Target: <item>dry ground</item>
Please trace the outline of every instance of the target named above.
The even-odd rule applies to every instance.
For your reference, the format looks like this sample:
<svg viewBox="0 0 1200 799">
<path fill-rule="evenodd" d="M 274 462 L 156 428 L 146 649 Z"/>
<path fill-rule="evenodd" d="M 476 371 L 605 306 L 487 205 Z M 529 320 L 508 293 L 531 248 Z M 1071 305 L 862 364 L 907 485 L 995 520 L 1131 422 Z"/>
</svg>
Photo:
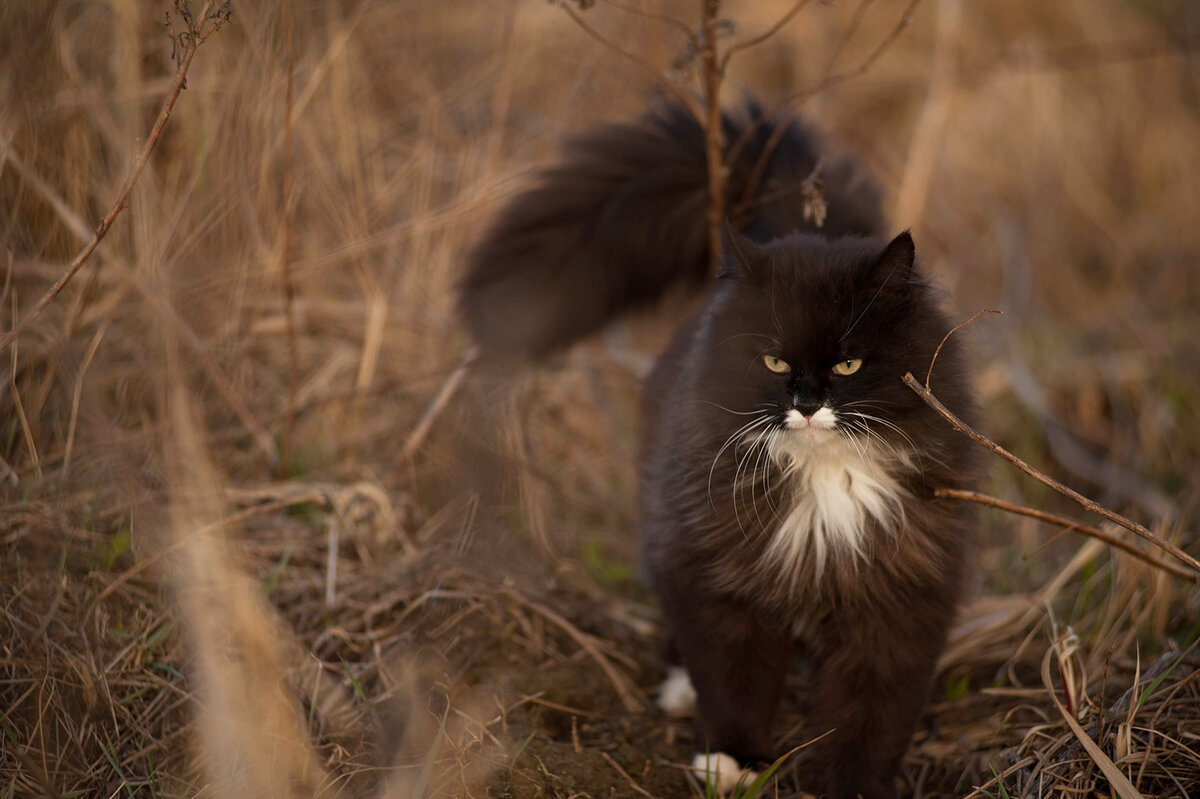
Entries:
<svg viewBox="0 0 1200 799">
<path fill-rule="evenodd" d="M 577 27 L 561 8 L 533 0 L 342 0 L 325 3 L 234 3 L 234 21 L 200 47 L 182 97 L 127 209 L 85 269 L 0 359 L 0 797 L 267 795 L 593 797 L 700 795 L 684 769 L 692 732 L 652 710 L 661 645 L 654 602 L 636 583 L 633 458 L 638 372 L 676 311 L 630 324 L 533 375 L 454 375 L 467 346 L 450 306 L 457 267 L 476 230 L 563 132 L 638 112 L 683 46 L 679 29 L 602 1 L 581 14 L 594 31 L 638 58 L 624 58 Z M 1187 0 L 1043 2 L 923 0 L 898 38 L 873 60 L 909 1 L 809 3 L 783 31 L 734 59 L 726 96 L 750 88 L 775 105 L 838 73 L 855 76 L 795 103 L 841 147 L 857 150 L 887 186 L 895 227 L 913 227 L 921 255 L 963 319 L 986 305 L 1007 311 L 969 329 L 987 432 L 1018 454 L 1196 553 L 1196 475 L 1200 474 L 1200 62 L 1200 12 Z M 982 535 L 976 598 L 965 611 L 904 770 L 905 796 L 1113 796 L 1106 760 L 1148 796 L 1200 796 L 1200 595 L 1194 586 L 1073 535 L 990 511 Z M 3 330 L 25 317 L 110 207 L 174 77 L 163 0 L 14 0 L 0 5 L 0 221 Z M 1065 502 L 997 461 L 986 490 L 1019 503 L 1075 515 Z M 740 37 L 766 30 L 791 2 L 725 2 Z M 779 726 L 780 752 L 802 743 L 803 679 L 798 674 Z M 803 752 L 786 761 L 768 795 L 796 796 L 804 768 Z M 695 23 L 696 2 L 624 2 Z M 446 385 L 458 385 L 427 428 L 422 416 Z"/>
</svg>

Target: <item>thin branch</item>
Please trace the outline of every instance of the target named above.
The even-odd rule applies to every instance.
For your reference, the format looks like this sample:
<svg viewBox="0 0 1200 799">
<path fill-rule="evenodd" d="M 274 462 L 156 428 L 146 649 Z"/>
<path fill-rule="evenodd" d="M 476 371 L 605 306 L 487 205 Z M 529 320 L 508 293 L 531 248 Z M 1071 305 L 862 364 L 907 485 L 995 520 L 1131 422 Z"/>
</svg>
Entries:
<svg viewBox="0 0 1200 799">
<path fill-rule="evenodd" d="M 731 58 L 736 53 L 757 45 L 765 41 L 776 34 L 784 27 L 808 4 L 809 0 L 799 0 L 773 25 L 761 34 L 730 46 L 723 55 L 720 64 L 720 72 L 723 76 Z"/>
<path fill-rule="evenodd" d="M 625 779 L 636 792 L 651 799 L 654 799 L 654 795 L 650 793 L 636 782 L 617 762 L 613 757 L 606 752 L 601 751 L 602 756 L 617 773 Z"/>
<path fill-rule="evenodd" d="M 63 290 L 69 282 L 88 261 L 127 203 L 130 193 L 149 160 L 150 156 L 162 133 L 179 95 L 186 85 L 186 77 L 196 50 L 228 17 L 228 4 L 224 5 L 212 15 L 213 0 L 208 1 L 196 24 L 189 14 L 184 18 L 189 30 L 173 38 L 176 47 L 182 46 L 182 51 L 177 53 L 178 65 L 176 78 L 153 127 L 150 132 L 130 174 L 123 185 L 113 206 L 101 221 L 90 240 L 68 266 L 64 273 L 39 300 L 30 312 L 0 339 L 0 352 L 8 347 L 42 312 Z M 215 25 L 205 33 L 203 28 L 211 21 Z"/>
<path fill-rule="evenodd" d="M 1182 579 L 1200 583 L 1200 572 L 1194 572 L 1176 564 L 1165 561 L 1139 549 L 1123 539 L 1098 528 L 1071 519 L 1024 506 L 1014 504 L 992 496 L 972 491 L 942 488 L 935 491 L 937 497 L 973 502 L 1018 515 L 1024 516 L 1098 539 L 1154 567 L 1168 572 Z"/>
<path fill-rule="evenodd" d="M 937 399 L 929 389 L 916 380 L 911 373 L 904 374 L 903 382 L 952 425 L 957 430 L 1012 464 L 1039 482 L 1076 502 L 1086 509 L 1136 534 L 1164 550 L 1200 573 L 1200 562 L 1146 527 L 1110 510 L 1052 478 L 1030 465 L 1001 446 L 976 431 L 956 416 Z M 1200 586 L 1200 575 L 1196 582 Z"/>
<path fill-rule="evenodd" d="M 801 100 L 806 99 L 833 86 L 862 75 L 869 71 L 879 59 L 891 46 L 912 21 L 914 11 L 921 0 L 911 0 L 897 23 L 873 51 L 857 67 L 835 74 L 828 74 L 810 87 L 794 95 L 786 101 L 784 105 L 790 105 Z"/>
<path fill-rule="evenodd" d="M 601 0 L 604 4 L 625 12 L 641 17 L 666 24 L 677 29 L 690 40 L 694 42 L 695 37 L 693 31 L 682 21 L 669 15 L 648 11 L 611 0 Z"/>
<path fill-rule="evenodd" d="M 593 636 L 580 630 L 566 618 L 551 609 L 529 599 L 510 589 L 503 589 L 501 593 L 516 602 L 537 613 L 563 631 L 588 653 L 608 679 L 626 711 L 632 713 L 645 711 L 645 703 L 635 687 L 630 687 L 621 673 L 617 671 L 599 645 L 601 642 Z"/>
<path fill-rule="evenodd" d="M 787 99 L 780 108 L 786 109 L 833 86 L 862 75 L 869 71 L 912 21 L 912 14 L 921 0 L 911 0 L 895 26 L 868 56 L 854 68 L 835 74 L 829 72 L 833 65 L 831 60 L 824 76 L 817 83 Z M 775 127 L 762 149 L 748 179 L 741 205 L 747 206 L 761 182 L 771 158 L 800 111 L 794 107 L 789 110 L 781 110 L 775 118 Z M 731 149 L 730 161 L 734 162 L 751 138 L 768 119 L 765 115 L 747 127 Z M 863 2 L 849 25 L 850 32 L 859 25 L 867 4 Z"/>
<path fill-rule="evenodd" d="M 575 23 L 582 30 L 590 37 L 614 52 L 655 75 L 656 79 L 662 81 L 667 89 L 699 120 L 703 118 L 701 109 L 695 101 L 680 87 L 660 70 L 656 65 L 637 54 L 624 49 L 606 37 L 590 25 L 569 5 L 565 2 L 559 2 L 555 4 L 562 9 Z"/>
<path fill-rule="evenodd" d="M 284 212 L 280 260 L 281 285 L 283 297 L 288 356 L 288 390 L 283 429 L 279 446 L 279 459 L 277 474 L 280 479 L 285 479 L 290 465 L 292 439 L 294 434 L 299 376 L 299 360 L 296 334 L 295 289 L 291 271 L 292 207 L 292 149 L 294 85 L 293 28 L 289 0 L 281 0 L 283 24 L 286 28 L 286 77 L 282 178 L 282 208 Z"/>
<path fill-rule="evenodd" d="M 931 360 L 924 384 L 928 389 L 934 366 L 939 355 L 947 341 L 957 332 L 973 323 L 981 316 L 986 313 L 999 314 L 1003 314 L 1003 310 L 988 308 L 984 308 L 979 311 L 969 319 L 953 328 L 945 335 L 937 347 Z"/>
<path fill-rule="evenodd" d="M 469 369 L 478 357 L 478 348 L 472 346 L 465 356 L 463 360 L 447 379 L 420 419 L 403 446 L 398 459 L 399 463 L 406 462 L 412 458 L 428 434 L 434 422 L 444 409 L 466 375 Z"/>
<path fill-rule="evenodd" d="M 720 270 L 721 250 L 721 231 L 725 221 L 725 203 L 726 169 L 720 102 L 720 93 L 723 71 L 718 63 L 717 42 L 718 15 L 720 10 L 720 0 L 701 0 L 703 9 L 701 46 L 702 72 L 706 115 L 702 124 L 705 133 L 709 199 L 707 220 L 711 275 L 716 276 Z"/>
<path fill-rule="evenodd" d="M 860 28 L 867 10 L 874 0 L 861 0 L 854 12 L 852 18 L 829 59 L 823 74 L 826 75 L 830 74 L 845 48 Z"/>
</svg>

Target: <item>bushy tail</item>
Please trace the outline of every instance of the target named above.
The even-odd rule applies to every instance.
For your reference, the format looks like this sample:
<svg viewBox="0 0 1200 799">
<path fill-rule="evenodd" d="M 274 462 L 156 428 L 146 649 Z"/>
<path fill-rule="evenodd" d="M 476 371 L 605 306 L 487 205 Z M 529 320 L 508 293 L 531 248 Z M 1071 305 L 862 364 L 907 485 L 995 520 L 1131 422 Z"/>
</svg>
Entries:
<svg viewBox="0 0 1200 799">
<path fill-rule="evenodd" d="M 567 140 L 560 161 L 538 173 L 533 185 L 508 202 L 470 254 L 459 297 L 459 308 L 485 360 L 509 362 L 541 358 L 587 335 L 626 310 L 657 300 L 671 285 L 709 279 L 708 237 L 706 227 L 707 173 L 703 130 L 681 104 L 662 102 L 632 122 L 608 125 Z M 804 220 L 801 183 L 812 174 L 820 156 L 815 135 L 791 122 L 776 143 L 770 140 L 778 125 L 749 100 L 740 113 L 723 115 L 728 170 L 727 202 L 732 224 L 755 239 L 766 240 L 812 225 Z M 875 183 L 860 174 L 853 159 L 823 161 L 818 176 L 824 185 L 828 213 L 821 231 L 830 236 L 881 233 L 880 195 Z M 765 172 L 755 167 L 768 150 Z"/>
</svg>

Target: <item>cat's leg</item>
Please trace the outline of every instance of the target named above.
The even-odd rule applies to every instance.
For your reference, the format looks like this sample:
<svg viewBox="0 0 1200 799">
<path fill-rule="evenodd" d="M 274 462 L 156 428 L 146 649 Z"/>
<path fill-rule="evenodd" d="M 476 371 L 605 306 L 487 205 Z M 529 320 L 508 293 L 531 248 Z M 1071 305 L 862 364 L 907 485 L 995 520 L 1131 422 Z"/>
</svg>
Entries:
<svg viewBox="0 0 1200 799">
<path fill-rule="evenodd" d="M 940 608 L 875 609 L 829 618 L 817 638 L 813 652 L 812 709 L 806 730 L 810 738 L 829 732 L 815 747 L 811 761 L 818 778 L 817 791 L 827 799 L 895 799 L 895 778 L 925 702 L 950 620 L 950 612 Z"/>
<path fill-rule="evenodd" d="M 750 610 L 733 601 L 701 596 L 689 590 L 682 596 L 662 591 L 665 614 L 679 655 L 696 694 L 698 740 L 695 767 L 711 774 L 720 768 L 722 789 L 730 787 L 749 770 L 772 759 L 771 726 L 794 651 L 787 631 L 763 624 Z M 728 773 L 737 766 L 737 775 Z"/>
<path fill-rule="evenodd" d="M 657 704 L 670 717 L 686 717 L 695 715 L 696 694 L 673 637 L 668 637 L 664 660 L 667 670 L 667 676 L 660 685 Z"/>
</svg>

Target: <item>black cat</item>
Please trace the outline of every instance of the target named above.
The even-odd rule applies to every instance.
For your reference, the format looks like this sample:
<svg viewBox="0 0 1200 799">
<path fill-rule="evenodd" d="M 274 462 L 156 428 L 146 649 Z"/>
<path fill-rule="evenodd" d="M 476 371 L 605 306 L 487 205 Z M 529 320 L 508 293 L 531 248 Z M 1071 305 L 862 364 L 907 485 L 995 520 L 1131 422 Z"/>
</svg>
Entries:
<svg viewBox="0 0 1200 799">
<path fill-rule="evenodd" d="M 703 131 L 682 107 L 663 103 L 632 123 L 607 126 L 568 141 L 562 159 L 507 205 L 472 253 L 461 287 L 460 309 L 485 359 L 513 363 L 550 354 L 678 282 L 696 283 L 707 297 L 679 331 L 646 382 L 641 460 L 644 568 L 661 599 L 675 663 L 659 702 L 674 712 L 695 697 L 699 736 L 695 766 L 725 788 L 772 759 L 771 726 L 788 671 L 797 653 L 812 665 L 807 736 L 827 735 L 812 748 L 810 789 L 827 797 L 895 797 L 898 766 L 921 711 L 964 581 L 973 524 L 969 510 L 933 500 L 936 488 L 968 488 L 975 469 L 970 447 L 900 382 L 906 370 L 923 375 L 950 325 L 917 267 L 910 234 L 883 241 L 878 189 L 847 159 L 820 162 L 828 215 L 819 231 L 808 220 L 800 186 L 819 165 L 815 136 L 794 123 L 771 121 L 751 102 L 741 114 L 724 116 L 730 219 L 719 278 L 710 279 L 705 216 L 707 183 Z M 939 354 L 935 373 L 938 395 L 958 414 L 970 417 L 972 398 L 954 339 Z M 777 124 L 789 125 L 775 147 L 769 142 Z"/>
</svg>

